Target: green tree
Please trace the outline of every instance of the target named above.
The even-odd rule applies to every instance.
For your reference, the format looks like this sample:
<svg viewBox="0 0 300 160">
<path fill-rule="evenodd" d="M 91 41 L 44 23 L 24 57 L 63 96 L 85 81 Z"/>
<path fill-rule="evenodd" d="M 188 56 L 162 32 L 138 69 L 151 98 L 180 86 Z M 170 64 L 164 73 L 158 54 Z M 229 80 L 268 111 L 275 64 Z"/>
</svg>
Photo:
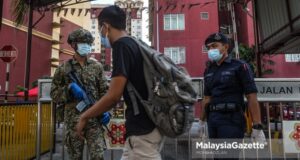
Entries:
<svg viewBox="0 0 300 160">
<path fill-rule="evenodd" d="M 25 87 L 20 85 L 17 85 L 15 89 L 14 94 L 18 94 L 16 93 L 23 91 L 21 92 L 25 91 Z M 38 85 L 38 79 L 36 80 L 31 83 L 32 86 L 31 89 L 37 87 Z M 40 78 L 39 79 L 52 79 L 52 77 L 47 75 L 45 75 Z"/>
<path fill-rule="evenodd" d="M 28 10 L 29 12 L 29 4 L 30 0 L 15 0 L 11 0 L 11 7 L 13 18 L 14 16 L 15 23 L 17 26 L 23 23 L 24 21 L 25 15 L 26 17 Z M 32 1 L 33 9 L 34 9 L 40 12 L 42 8 L 59 2 L 65 1 L 67 0 L 31 0 Z"/>
<path fill-rule="evenodd" d="M 13 18 L 14 16 L 15 23 L 17 26 L 23 23 L 24 22 L 24 18 L 26 14 L 28 11 L 29 7 L 27 3 L 26 4 L 25 0 L 11 0 L 11 7 Z"/>
<path fill-rule="evenodd" d="M 240 59 L 245 61 L 248 63 L 255 75 L 257 75 L 257 67 L 255 49 L 254 51 L 255 46 L 250 47 L 244 44 L 240 44 L 239 47 L 239 49 Z M 261 68 L 262 70 L 262 75 L 273 74 L 274 70 L 272 68 L 275 64 L 275 62 L 271 60 L 269 55 L 263 55 L 261 61 L 262 61 L 261 65 L 262 64 Z M 235 56 L 235 54 L 233 51 L 233 55 Z"/>
<path fill-rule="evenodd" d="M 239 46 L 239 50 L 240 58 L 241 59 L 247 62 L 251 68 L 254 73 L 256 73 L 257 72 L 256 57 L 254 50 L 254 46 L 252 47 L 250 47 L 244 44 L 240 44 Z"/>
</svg>

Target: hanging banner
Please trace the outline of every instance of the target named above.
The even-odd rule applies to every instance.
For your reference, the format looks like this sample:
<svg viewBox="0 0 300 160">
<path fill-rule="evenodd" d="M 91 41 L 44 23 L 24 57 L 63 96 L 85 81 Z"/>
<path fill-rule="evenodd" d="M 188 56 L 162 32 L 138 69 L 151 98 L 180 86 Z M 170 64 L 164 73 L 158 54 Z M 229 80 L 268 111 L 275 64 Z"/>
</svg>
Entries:
<svg viewBox="0 0 300 160">
<path fill-rule="evenodd" d="M 112 118 L 107 126 L 108 126 L 109 131 L 106 130 L 105 132 L 105 136 L 106 144 L 108 149 L 121 149 L 124 147 L 125 141 L 125 131 L 126 133 L 125 126 L 125 114 L 126 106 L 124 100 L 122 100 L 114 107 L 113 108 L 111 112 L 112 116 Z"/>
</svg>

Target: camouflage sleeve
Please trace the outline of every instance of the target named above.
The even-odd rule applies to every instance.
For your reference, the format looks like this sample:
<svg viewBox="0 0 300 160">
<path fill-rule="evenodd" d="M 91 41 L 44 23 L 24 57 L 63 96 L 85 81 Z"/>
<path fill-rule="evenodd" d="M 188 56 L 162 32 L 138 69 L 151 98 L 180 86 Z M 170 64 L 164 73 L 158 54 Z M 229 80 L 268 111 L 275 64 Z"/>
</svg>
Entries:
<svg viewBox="0 0 300 160">
<path fill-rule="evenodd" d="M 57 68 L 53 77 L 51 88 L 51 90 L 50 94 L 53 101 L 53 102 L 58 103 L 66 103 L 68 100 L 68 85 L 65 81 L 65 77 L 63 69 L 63 65 Z"/>
<path fill-rule="evenodd" d="M 107 80 L 105 76 L 104 71 L 102 64 L 99 64 L 99 76 L 98 74 L 99 78 L 99 86 L 98 84 L 99 88 L 98 89 L 100 94 L 100 98 L 105 95 L 108 89 L 108 87 Z"/>
</svg>

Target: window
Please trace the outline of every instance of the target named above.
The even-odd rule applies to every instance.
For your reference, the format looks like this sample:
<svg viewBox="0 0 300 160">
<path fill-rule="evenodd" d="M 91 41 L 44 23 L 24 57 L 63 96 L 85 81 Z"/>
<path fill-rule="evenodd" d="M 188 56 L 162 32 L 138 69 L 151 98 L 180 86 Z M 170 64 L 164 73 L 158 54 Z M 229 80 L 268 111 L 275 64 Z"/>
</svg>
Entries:
<svg viewBox="0 0 300 160">
<path fill-rule="evenodd" d="M 186 54 L 185 47 L 167 47 L 165 48 L 164 49 L 164 54 L 169 57 L 177 64 L 182 64 L 186 63 L 186 56 L 185 56 Z"/>
<path fill-rule="evenodd" d="M 209 18 L 209 13 L 207 12 L 201 12 L 200 15 L 201 19 L 204 20 L 208 20 Z"/>
<path fill-rule="evenodd" d="M 97 28 L 93 25 L 92 28 L 93 29 Z"/>
<path fill-rule="evenodd" d="M 285 61 L 288 62 L 300 62 L 300 54 L 285 54 Z"/>
<path fill-rule="evenodd" d="M 142 13 L 141 10 L 138 10 L 137 13 L 137 18 L 141 18 L 142 17 Z"/>
<path fill-rule="evenodd" d="M 203 53 L 207 53 L 208 51 L 207 47 L 204 45 L 202 47 L 202 51 Z"/>
<path fill-rule="evenodd" d="M 185 28 L 185 23 L 184 14 L 167 14 L 165 15 L 164 16 L 164 30 L 184 30 Z"/>
</svg>

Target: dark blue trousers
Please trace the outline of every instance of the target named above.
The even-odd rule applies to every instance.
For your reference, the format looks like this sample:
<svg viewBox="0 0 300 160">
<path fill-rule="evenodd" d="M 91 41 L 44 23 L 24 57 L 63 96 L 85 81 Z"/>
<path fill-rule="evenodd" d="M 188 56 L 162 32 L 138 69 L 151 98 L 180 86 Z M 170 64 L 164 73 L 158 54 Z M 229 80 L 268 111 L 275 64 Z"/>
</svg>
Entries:
<svg viewBox="0 0 300 160">
<path fill-rule="evenodd" d="M 208 122 L 207 120 L 208 126 L 209 139 L 235 139 L 238 141 L 242 140 L 244 138 L 244 134 L 246 123 L 244 115 L 242 112 L 233 112 L 229 113 L 219 112 L 210 112 L 208 116 Z M 231 155 L 238 155 L 240 151 L 238 150 L 232 150 L 228 152 L 229 157 Z M 222 155 L 215 155 L 215 159 L 222 159 Z M 231 158 L 229 159 L 233 159 L 235 158 Z"/>
</svg>

